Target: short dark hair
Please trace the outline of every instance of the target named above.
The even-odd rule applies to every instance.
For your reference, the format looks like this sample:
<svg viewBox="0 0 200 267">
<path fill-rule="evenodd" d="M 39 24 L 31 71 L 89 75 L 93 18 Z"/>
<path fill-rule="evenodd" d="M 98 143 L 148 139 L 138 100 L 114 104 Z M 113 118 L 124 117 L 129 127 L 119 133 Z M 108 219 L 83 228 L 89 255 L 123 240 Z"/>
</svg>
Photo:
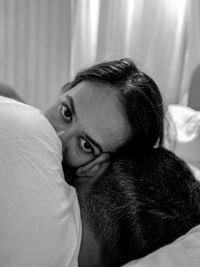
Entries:
<svg viewBox="0 0 200 267">
<path fill-rule="evenodd" d="M 134 158 L 124 159 L 115 159 L 105 174 L 93 184 L 85 197 L 87 216 L 88 214 L 88 223 L 100 245 L 100 261 L 104 267 L 120 266 L 132 260 L 140 258 L 173 241 L 188 231 L 193 227 L 200 223 L 200 185 L 193 175 L 190 169 L 186 163 L 171 152 L 162 148 L 155 148 Z"/>
<path fill-rule="evenodd" d="M 148 75 L 138 69 L 132 60 L 124 57 L 123 59 L 105 62 L 95 65 L 80 72 L 76 75 L 74 80 L 70 83 L 66 84 L 63 88 L 69 90 L 81 82 L 86 81 L 96 82 L 108 84 L 119 94 L 119 98 L 133 132 L 133 137 L 124 147 L 124 151 L 135 151 L 135 152 L 148 149 L 158 144 L 158 146 L 162 146 L 164 133 L 164 124 L 163 120 L 164 116 L 163 102 L 161 94 L 157 85 Z"/>
</svg>

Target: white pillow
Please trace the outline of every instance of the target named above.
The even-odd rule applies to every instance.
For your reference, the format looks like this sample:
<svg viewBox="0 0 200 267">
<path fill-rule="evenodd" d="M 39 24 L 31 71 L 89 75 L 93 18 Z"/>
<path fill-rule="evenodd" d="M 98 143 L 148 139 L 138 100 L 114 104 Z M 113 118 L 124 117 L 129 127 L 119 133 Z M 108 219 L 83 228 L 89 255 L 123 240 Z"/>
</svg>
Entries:
<svg viewBox="0 0 200 267">
<path fill-rule="evenodd" d="M 56 134 L 53 128 L 46 119 L 37 109 L 9 99 L 0 96 L 0 266 L 7 267 L 56 267 L 79 266 L 77 262 L 80 244 L 81 234 L 81 224 L 79 208 L 75 190 L 65 182 L 61 165 L 62 155 L 61 143 Z"/>
<path fill-rule="evenodd" d="M 169 149 L 173 150 L 176 154 L 182 158 L 188 163 L 193 165 L 198 168 L 200 168 L 200 112 L 192 109 L 188 107 L 179 105 L 169 105 L 168 110 L 170 116 L 172 120 L 170 123 L 170 132 L 172 136 L 172 146 L 169 145 L 169 141 L 166 145 Z"/>
<path fill-rule="evenodd" d="M 200 225 L 192 229 L 186 234 L 181 237 L 174 242 L 152 253 L 145 257 L 138 260 L 132 261 L 123 266 L 126 267 L 180 267 L 198 267 L 200 262 Z"/>
</svg>

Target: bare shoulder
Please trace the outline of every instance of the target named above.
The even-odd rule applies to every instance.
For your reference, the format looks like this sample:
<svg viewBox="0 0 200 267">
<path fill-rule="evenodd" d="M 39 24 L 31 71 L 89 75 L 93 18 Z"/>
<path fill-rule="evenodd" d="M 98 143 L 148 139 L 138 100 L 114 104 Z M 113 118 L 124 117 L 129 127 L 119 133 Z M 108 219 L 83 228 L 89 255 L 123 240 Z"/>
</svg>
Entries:
<svg viewBox="0 0 200 267">
<path fill-rule="evenodd" d="M 14 99 L 20 102 L 25 103 L 24 101 L 21 97 L 16 91 L 14 88 L 7 84 L 3 83 L 0 82 L 0 95 L 3 96 Z"/>
</svg>

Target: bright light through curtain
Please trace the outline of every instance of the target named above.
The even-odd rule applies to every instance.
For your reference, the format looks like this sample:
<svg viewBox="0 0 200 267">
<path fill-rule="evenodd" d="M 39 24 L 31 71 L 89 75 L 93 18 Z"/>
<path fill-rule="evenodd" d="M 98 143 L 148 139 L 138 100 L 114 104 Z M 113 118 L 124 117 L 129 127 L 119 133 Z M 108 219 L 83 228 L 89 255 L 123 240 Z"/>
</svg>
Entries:
<svg viewBox="0 0 200 267">
<path fill-rule="evenodd" d="M 155 79 L 159 86 L 164 96 L 166 103 L 186 103 L 187 99 L 187 91 L 192 72 L 198 62 L 200 62 L 200 30 L 199 32 L 200 18 L 199 13 L 200 7 L 199 0 L 149 0 L 92 0 L 85 1 L 77 1 L 77 14 L 75 24 L 72 71 L 72 75 L 78 70 L 92 63 L 123 57 L 131 57 L 141 69 L 145 71 Z"/>
<path fill-rule="evenodd" d="M 12 85 L 27 102 L 44 110 L 55 101 L 58 96 L 60 87 L 74 77 L 75 73 L 81 69 L 97 62 L 124 57 L 130 57 L 137 63 L 140 68 L 150 74 L 158 83 L 168 103 L 187 103 L 187 93 L 192 73 L 200 62 L 200 0 L 194 0 L 0 0 L 0 80 Z"/>
<path fill-rule="evenodd" d="M 73 32 L 71 38 L 71 49 L 70 53 L 71 53 L 70 77 L 73 78 L 76 73 L 83 68 L 87 67 L 94 63 L 96 60 L 97 35 L 99 15 L 99 0 L 77 0 L 76 3 L 74 22 Z"/>
</svg>

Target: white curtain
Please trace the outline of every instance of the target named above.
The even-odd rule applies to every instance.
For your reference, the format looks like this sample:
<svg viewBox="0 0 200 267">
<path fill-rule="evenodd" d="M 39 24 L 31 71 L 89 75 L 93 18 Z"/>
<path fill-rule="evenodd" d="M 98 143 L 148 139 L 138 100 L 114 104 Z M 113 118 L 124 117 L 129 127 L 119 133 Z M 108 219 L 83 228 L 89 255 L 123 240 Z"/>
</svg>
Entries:
<svg viewBox="0 0 200 267">
<path fill-rule="evenodd" d="M 55 101 L 61 86 L 75 75 L 81 69 L 97 62 L 125 57 L 131 57 L 141 69 L 145 71 L 155 79 L 161 90 L 167 103 L 180 103 L 187 104 L 188 92 L 192 73 L 200 62 L 200 0 L 66 0 L 0 0 L 0 80 L 12 84 L 27 102 L 44 110 Z"/>
<path fill-rule="evenodd" d="M 0 80 L 13 86 L 25 100 L 27 102 L 44 110 L 58 97 L 59 89 L 69 78 L 70 68 L 71 33 L 73 22 L 74 1 L 58 0 L 0 0 Z"/>
<path fill-rule="evenodd" d="M 164 96 L 166 103 L 178 103 L 187 104 L 187 99 L 190 80 L 194 68 L 200 61 L 200 0 L 116 0 L 100 0 L 98 4 L 99 6 L 98 17 L 98 22 L 93 23 L 97 28 L 96 33 L 97 43 L 93 42 L 93 46 L 89 48 L 91 52 L 84 54 L 84 59 L 81 63 L 81 67 L 86 66 L 93 61 L 96 62 L 124 57 L 130 57 L 137 63 L 140 68 L 152 76 L 158 84 Z M 80 47 L 89 40 L 86 34 L 82 36 L 77 35 L 76 44 L 76 48 L 79 52 Z M 77 1 L 80 10 L 84 11 L 84 3 L 92 4 L 93 0 L 89 1 Z M 76 28 L 80 30 L 81 20 L 80 15 L 75 20 Z M 78 69 L 79 56 L 73 58 L 77 67 L 74 72 Z M 80 46 L 77 43 L 81 37 Z M 93 25 L 89 24 L 87 30 Z M 96 57 L 94 61 L 94 54 Z"/>
<path fill-rule="evenodd" d="M 194 74 L 196 69 L 199 68 L 200 62 L 200 0 L 189 0 L 188 4 L 187 17 L 187 35 L 186 46 L 185 59 L 183 73 L 181 78 L 179 98 L 181 103 L 186 105 L 188 102 L 188 95 L 193 88 L 191 88 L 193 81 L 194 76 L 192 75 Z M 200 83 L 197 89 L 197 85 L 194 89 L 195 90 L 194 97 L 198 98 L 200 103 Z M 200 72 L 199 75 L 200 77 Z"/>
</svg>

